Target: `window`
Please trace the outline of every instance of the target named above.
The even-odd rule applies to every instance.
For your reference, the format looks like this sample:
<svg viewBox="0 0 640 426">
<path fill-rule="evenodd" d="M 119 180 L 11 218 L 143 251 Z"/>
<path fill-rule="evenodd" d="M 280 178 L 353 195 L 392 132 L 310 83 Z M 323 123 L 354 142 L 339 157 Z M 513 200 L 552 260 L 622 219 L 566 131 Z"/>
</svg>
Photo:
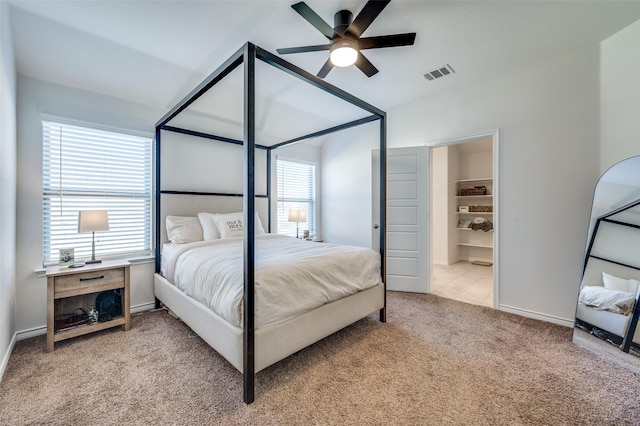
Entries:
<svg viewBox="0 0 640 426">
<path fill-rule="evenodd" d="M 77 222 L 79 210 L 108 210 L 110 231 L 96 233 L 96 256 L 146 255 L 151 253 L 151 243 L 152 139 L 148 137 L 143 137 L 44 120 L 43 125 L 43 258 L 45 263 L 57 262 L 60 249 L 73 248 L 76 259 L 91 258 L 92 233 L 78 233 Z"/>
<path fill-rule="evenodd" d="M 315 166 L 312 164 L 292 161 L 288 161 L 277 159 L 277 189 L 278 193 L 277 206 L 277 225 L 278 233 L 296 237 L 297 224 L 302 238 L 302 230 L 309 230 L 311 236 L 315 234 Z M 290 210 L 305 210 L 307 221 L 299 223 L 288 221 Z"/>
</svg>

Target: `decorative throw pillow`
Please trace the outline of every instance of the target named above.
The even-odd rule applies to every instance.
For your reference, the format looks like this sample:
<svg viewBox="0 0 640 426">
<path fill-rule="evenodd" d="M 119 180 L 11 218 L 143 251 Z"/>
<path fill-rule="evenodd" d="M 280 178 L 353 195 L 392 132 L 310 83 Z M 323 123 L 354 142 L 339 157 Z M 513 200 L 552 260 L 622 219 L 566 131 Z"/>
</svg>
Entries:
<svg viewBox="0 0 640 426">
<path fill-rule="evenodd" d="M 167 237 L 171 243 L 180 244 L 194 242 L 203 240 L 203 230 L 199 220 L 195 217 L 171 216 L 167 216 L 166 219 Z"/>
<path fill-rule="evenodd" d="M 627 315 L 631 314 L 635 305 L 636 299 L 637 298 L 634 296 L 619 301 L 615 303 L 616 307 L 619 309 L 619 313 L 623 315 Z"/>
<path fill-rule="evenodd" d="M 226 238 L 239 237 L 243 236 L 244 231 L 243 222 L 243 213 L 233 213 L 231 214 L 219 214 L 214 217 L 216 223 L 220 232 L 221 238 L 225 239 Z"/>
<path fill-rule="evenodd" d="M 243 212 L 236 212 L 238 213 L 222 214 L 218 214 L 214 215 L 214 220 L 217 225 L 221 238 L 226 239 L 224 238 L 240 237 L 244 235 Z M 256 211 L 254 224 L 255 228 L 255 235 L 264 234 L 265 232 L 260 220 L 258 213 Z"/>
<path fill-rule="evenodd" d="M 205 241 L 220 239 L 221 237 L 218 227 L 215 221 L 217 214 L 211 213 L 202 212 L 198 214 L 198 218 L 202 227 L 203 233 L 203 237 Z"/>
</svg>

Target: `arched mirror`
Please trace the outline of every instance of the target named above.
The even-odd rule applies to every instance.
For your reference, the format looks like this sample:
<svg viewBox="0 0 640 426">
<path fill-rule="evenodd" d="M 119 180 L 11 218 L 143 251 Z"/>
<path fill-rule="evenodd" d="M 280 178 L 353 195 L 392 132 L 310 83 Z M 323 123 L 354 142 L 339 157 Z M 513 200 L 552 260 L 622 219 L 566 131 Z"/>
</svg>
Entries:
<svg viewBox="0 0 640 426">
<path fill-rule="evenodd" d="M 582 277 L 576 311 L 576 319 L 573 337 L 574 342 L 592 351 L 597 352 L 615 362 L 640 372 L 640 327 L 638 321 L 640 314 L 640 212 L 640 155 L 625 160 L 615 165 L 602 175 L 595 190 Z"/>
</svg>

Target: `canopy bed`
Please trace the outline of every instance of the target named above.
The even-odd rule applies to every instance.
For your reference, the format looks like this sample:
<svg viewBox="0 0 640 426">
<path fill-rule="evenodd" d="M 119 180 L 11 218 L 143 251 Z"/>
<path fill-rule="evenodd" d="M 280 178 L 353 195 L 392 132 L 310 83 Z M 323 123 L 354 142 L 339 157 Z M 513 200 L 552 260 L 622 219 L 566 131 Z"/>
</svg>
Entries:
<svg viewBox="0 0 640 426">
<path fill-rule="evenodd" d="M 250 404 L 254 399 L 255 373 L 358 320 L 378 311 L 381 323 L 386 321 L 386 296 L 385 273 L 386 113 L 251 43 L 247 43 L 156 123 L 156 181 L 155 198 L 156 270 L 154 288 L 157 304 L 163 303 L 243 374 L 243 401 Z M 280 241 L 278 236 L 271 234 L 272 198 L 272 152 L 283 147 L 379 120 L 380 176 L 380 249 L 378 254 L 369 249 L 341 247 L 329 244 L 303 241 L 287 237 Z M 257 122 L 256 63 L 262 63 L 358 109 L 360 117 L 284 140 L 257 143 L 257 130 L 262 124 Z M 242 191 L 238 193 L 163 187 L 161 167 L 171 167 L 171 158 L 163 158 L 163 136 L 175 134 L 224 144 L 241 145 L 243 166 Z M 212 130 L 184 125 L 190 120 L 179 120 L 196 101 L 237 69 L 242 71 L 242 137 L 236 138 Z M 187 256 L 225 266 L 237 274 L 229 279 L 237 285 L 231 298 L 239 305 L 223 308 L 212 307 L 222 296 L 205 293 L 195 273 L 183 265 Z M 294 305 L 296 284 L 316 285 L 300 276 L 324 277 L 326 286 L 333 287 L 338 281 L 356 285 L 346 291 L 341 285 L 334 296 L 325 287 L 318 291 L 318 302 L 292 308 L 293 312 L 280 312 L 278 304 Z M 266 272 L 280 273 L 293 262 L 295 271 L 310 265 L 317 268 L 291 279 L 276 274 L 270 280 L 285 285 L 286 289 L 266 290 Z M 348 265 L 362 265 L 355 268 L 342 265 L 334 268 L 367 271 L 368 276 L 324 276 L 345 257 Z M 257 156 L 266 162 L 264 193 L 257 191 L 256 178 L 260 168 L 256 166 Z M 206 237 L 216 229 L 207 225 L 209 219 L 214 221 L 222 235 Z M 225 257 L 224 245 L 237 255 L 234 261 Z M 189 237 L 198 225 L 203 241 Z M 205 277 L 223 274 L 217 270 L 204 273 Z M 275 312 L 261 305 L 266 301 L 275 306 Z M 223 228 L 228 223 L 241 224 L 241 228 Z M 298 295 L 298 299 L 307 303 L 312 297 Z M 270 244 L 287 247 L 281 253 Z M 310 97 L 306 102 L 313 103 L 318 100 Z M 288 293 L 289 299 L 283 298 L 283 292 Z"/>
<path fill-rule="evenodd" d="M 575 325 L 573 339 L 575 343 L 634 371 L 640 371 L 640 329 L 637 324 L 640 317 L 640 261 L 637 255 L 640 251 L 640 156 L 625 159 L 614 165 L 601 176 L 595 188 L 582 275 L 576 308 Z"/>
</svg>

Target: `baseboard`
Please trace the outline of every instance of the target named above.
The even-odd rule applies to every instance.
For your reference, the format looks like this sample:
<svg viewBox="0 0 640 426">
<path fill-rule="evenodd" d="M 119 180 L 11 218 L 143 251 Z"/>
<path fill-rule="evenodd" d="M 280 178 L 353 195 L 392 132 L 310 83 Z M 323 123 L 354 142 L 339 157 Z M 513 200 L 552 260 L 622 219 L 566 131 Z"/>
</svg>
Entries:
<svg viewBox="0 0 640 426">
<path fill-rule="evenodd" d="M 559 325 L 568 327 L 573 329 L 574 323 L 574 319 L 569 319 L 563 318 L 541 313 L 505 305 L 500 305 L 499 310 L 506 312 L 511 313 L 525 317 L 539 320 L 552 323 Z"/>
<path fill-rule="evenodd" d="M 16 333 L 18 341 L 33 337 L 35 337 L 41 335 L 46 334 L 46 325 L 42 325 L 44 326 L 35 327 L 30 329 L 20 331 Z"/>
<path fill-rule="evenodd" d="M 46 325 L 36 327 L 26 330 L 20 331 L 16 333 L 17 337 L 15 340 L 21 340 L 37 336 L 46 334 Z M 130 312 L 133 314 L 145 311 L 155 309 L 155 301 L 136 305 L 130 307 Z"/>
<path fill-rule="evenodd" d="M 152 302 L 146 303 L 145 303 L 133 306 L 130 308 L 130 312 L 133 314 L 149 310 L 155 309 L 155 301 Z"/>
<path fill-rule="evenodd" d="M 4 373 L 8 364 L 9 359 L 14 347 L 17 340 L 17 335 L 15 332 L 8 347 L 6 352 L 3 356 L 2 358 L 2 362 L 0 364 L 0 382 L 1 382 L 4 375 Z"/>
</svg>

